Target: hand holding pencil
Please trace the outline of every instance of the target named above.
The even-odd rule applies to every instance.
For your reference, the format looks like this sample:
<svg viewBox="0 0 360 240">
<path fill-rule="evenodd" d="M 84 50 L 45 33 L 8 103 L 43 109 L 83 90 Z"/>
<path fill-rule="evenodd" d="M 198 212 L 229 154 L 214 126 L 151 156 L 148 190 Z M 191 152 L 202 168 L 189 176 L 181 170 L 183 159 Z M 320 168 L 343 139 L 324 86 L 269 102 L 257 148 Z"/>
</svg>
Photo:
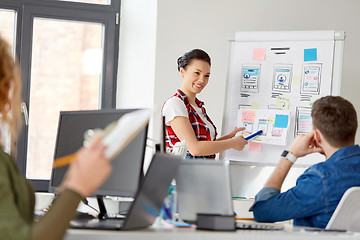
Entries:
<svg viewBox="0 0 360 240">
<path fill-rule="evenodd" d="M 76 160 L 76 154 L 74 154 L 76 153 L 72 154 L 62 157 L 55 159 L 55 160 L 53 164 L 53 168 L 56 168 L 65 166 Z"/>
<path fill-rule="evenodd" d="M 246 137 L 245 136 L 245 140 L 249 140 L 253 138 L 258 135 L 262 134 L 263 132 L 263 130 L 260 130 L 256 132 L 255 133 L 250 135 Z"/>
<path fill-rule="evenodd" d="M 112 167 L 110 161 L 105 157 L 105 153 L 106 147 L 102 143 L 102 138 L 98 138 L 91 144 L 87 147 L 83 147 L 75 153 L 66 157 L 74 159 L 66 160 L 71 162 L 70 166 L 67 172 L 61 185 L 60 190 L 67 188 L 79 193 L 81 196 L 85 197 L 97 190 L 108 177 L 110 175 Z"/>
</svg>

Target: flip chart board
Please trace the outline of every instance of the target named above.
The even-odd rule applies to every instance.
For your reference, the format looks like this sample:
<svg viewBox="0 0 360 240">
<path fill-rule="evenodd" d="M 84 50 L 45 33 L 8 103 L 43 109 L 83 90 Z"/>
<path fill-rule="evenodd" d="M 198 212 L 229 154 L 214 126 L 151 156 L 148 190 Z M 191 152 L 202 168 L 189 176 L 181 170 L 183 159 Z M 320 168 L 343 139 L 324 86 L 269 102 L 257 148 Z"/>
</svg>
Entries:
<svg viewBox="0 0 360 240">
<path fill-rule="evenodd" d="M 229 132 L 236 126 L 246 126 L 245 135 L 250 134 L 262 129 L 267 135 L 251 140 L 258 143 L 255 149 L 253 143 L 240 152 L 232 149 L 223 152 L 220 157 L 228 160 L 241 161 L 259 164 L 272 164 L 277 163 L 283 150 L 289 146 L 296 135 L 307 133 L 312 130 L 311 107 L 314 101 L 323 96 L 330 95 L 339 95 L 340 91 L 342 61 L 345 33 L 332 31 L 267 31 L 263 32 L 237 32 L 234 40 L 230 42 L 230 54 L 224 114 L 223 119 L 223 133 Z M 309 165 L 325 160 L 321 154 L 313 154 L 298 160 L 297 164 Z"/>
</svg>

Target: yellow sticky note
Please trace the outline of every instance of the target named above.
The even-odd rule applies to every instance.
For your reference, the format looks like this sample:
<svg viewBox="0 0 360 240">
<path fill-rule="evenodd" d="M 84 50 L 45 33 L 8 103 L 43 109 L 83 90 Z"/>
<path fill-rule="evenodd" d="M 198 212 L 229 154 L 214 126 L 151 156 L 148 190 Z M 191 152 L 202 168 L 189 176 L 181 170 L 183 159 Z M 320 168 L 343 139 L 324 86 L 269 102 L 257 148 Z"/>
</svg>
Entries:
<svg viewBox="0 0 360 240">
<path fill-rule="evenodd" d="M 279 96 L 277 99 L 276 104 L 276 108 L 283 110 L 285 110 L 289 109 L 290 102 L 289 98 L 287 98 Z"/>
<path fill-rule="evenodd" d="M 249 136 L 250 134 L 246 132 L 242 132 L 239 134 L 245 138 Z"/>
<path fill-rule="evenodd" d="M 299 76 L 295 76 L 292 78 L 292 82 L 298 84 L 302 83 L 301 82 L 301 77 Z"/>
<path fill-rule="evenodd" d="M 255 136 L 253 139 L 253 141 L 261 142 L 262 141 L 262 137 L 260 136 Z"/>
<path fill-rule="evenodd" d="M 251 107 L 253 109 L 259 109 L 260 108 L 260 104 L 255 102 L 252 102 Z"/>
<path fill-rule="evenodd" d="M 269 117 L 267 118 L 267 122 L 270 126 L 272 123 L 272 126 L 275 122 L 275 117 Z"/>
</svg>

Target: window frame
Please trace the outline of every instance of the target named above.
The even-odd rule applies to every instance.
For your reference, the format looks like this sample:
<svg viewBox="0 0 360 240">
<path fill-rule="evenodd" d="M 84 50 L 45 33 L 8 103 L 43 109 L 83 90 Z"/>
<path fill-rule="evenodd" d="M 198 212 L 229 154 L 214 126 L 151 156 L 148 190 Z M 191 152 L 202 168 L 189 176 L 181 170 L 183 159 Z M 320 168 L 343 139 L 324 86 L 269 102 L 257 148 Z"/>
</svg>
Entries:
<svg viewBox="0 0 360 240">
<path fill-rule="evenodd" d="M 104 52 L 103 61 L 101 94 L 101 104 L 100 109 L 112 108 L 116 108 L 116 96 L 117 78 L 120 24 L 120 8 L 121 0 L 111 0 L 111 4 L 107 5 L 100 4 L 71 2 L 48 0 L 2 0 L 0 3 L 0 9 L 16 10 L 16 35 L 15 52 L 20 66 L 23 86 L 22 89 L 22 97 L 24 102 L 29 108 L 31 72 L 33 24 L 35 18 L 40 18 L 87 22 L 100 23 L 104 25 L 103 38 L 104 39 L 103 46 Z M 17 150 L 15 159 L 21 173 L 26 176 L 28 136 L 28 126 L 24 125 L 17 142 Z M 48 191 L 49 180 L 35 179 L 30 179 L 37 191 Z"/>
</svg>

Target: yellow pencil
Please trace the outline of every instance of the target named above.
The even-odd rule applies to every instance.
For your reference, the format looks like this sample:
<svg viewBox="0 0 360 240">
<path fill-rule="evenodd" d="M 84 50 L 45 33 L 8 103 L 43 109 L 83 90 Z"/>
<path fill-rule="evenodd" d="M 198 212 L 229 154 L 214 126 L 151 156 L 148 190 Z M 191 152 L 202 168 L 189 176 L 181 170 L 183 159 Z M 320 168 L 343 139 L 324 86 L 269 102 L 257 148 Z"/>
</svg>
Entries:
<svg viewBox="0 0 360 240">
<path fill-rule="evenodd" d="M 256 219 L 252 218 L 234 218 L 237 220 L 246 220 L 253 221 Z"/>
<path fill-rule="evenodd" d="M 54 162 L 53 168 L 56 168 L 65 166 L 76 160 L 76 154 L 69 154 L 71 155 L 66 155 L 66 156 L 55 159 Z"/>
</svg>

